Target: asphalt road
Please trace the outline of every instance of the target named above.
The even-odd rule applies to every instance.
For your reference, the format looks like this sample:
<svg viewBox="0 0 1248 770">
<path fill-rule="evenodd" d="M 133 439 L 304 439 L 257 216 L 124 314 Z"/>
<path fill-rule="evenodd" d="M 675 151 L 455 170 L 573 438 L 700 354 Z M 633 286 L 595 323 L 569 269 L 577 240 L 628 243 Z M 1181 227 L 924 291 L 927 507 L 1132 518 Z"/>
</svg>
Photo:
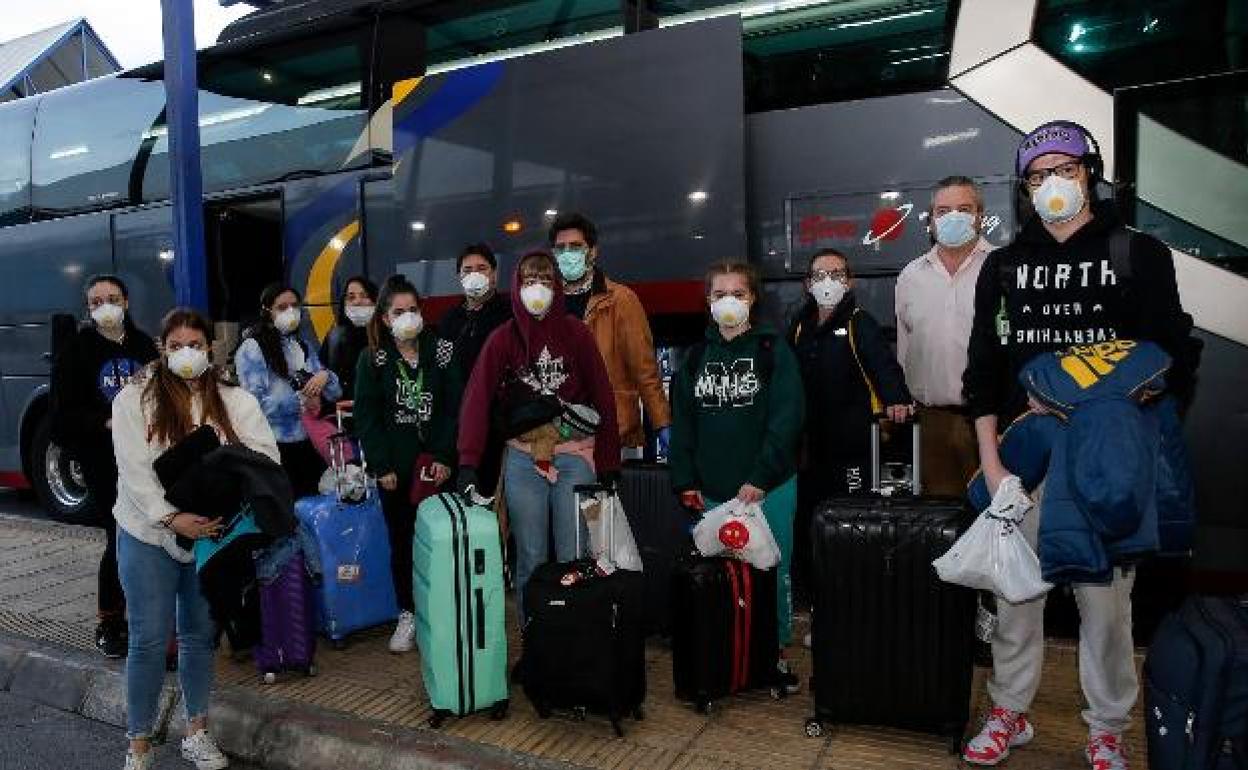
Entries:
<svg viewBox="0 0 1248 770">
<path fill-rule="evenodd" d="M 0 770 L 119 770 L 124 766 L 126 746 L 124 730 L 52 709 L 0 692 L 0 757 Z M 188 770 L 193 767 L 181 758 L 175 740 L 157 748 L 156 770 Z M 230 765 L 237 770 L 261 770 L 256 767 L 237 764 Z"/>
</svg>

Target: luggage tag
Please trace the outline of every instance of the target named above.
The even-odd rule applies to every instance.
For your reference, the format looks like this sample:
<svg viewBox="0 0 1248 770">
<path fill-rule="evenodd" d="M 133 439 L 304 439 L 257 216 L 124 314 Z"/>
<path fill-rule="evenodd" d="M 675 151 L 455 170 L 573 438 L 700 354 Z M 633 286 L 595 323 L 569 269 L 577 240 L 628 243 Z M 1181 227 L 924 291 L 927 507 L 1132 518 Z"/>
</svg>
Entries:
<svg viewBox="0 0 1248 770">
<path fill-rule="evenodd" d="M 359 581 L 361 576 L 361 568 L 359 564 L 340 564 L 337 569 L 337 581 L 340 583 L 354 583 Z"/>
</svg>

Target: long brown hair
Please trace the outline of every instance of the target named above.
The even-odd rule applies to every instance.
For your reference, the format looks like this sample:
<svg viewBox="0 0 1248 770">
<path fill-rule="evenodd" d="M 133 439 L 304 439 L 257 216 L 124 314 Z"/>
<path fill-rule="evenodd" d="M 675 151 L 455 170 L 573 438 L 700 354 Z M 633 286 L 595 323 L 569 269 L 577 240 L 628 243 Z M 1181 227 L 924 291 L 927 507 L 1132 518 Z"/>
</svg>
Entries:
<svg viewBox="0 0 1248 770">
<path fill-rule="evenodd" d="M 381 289 L 377 300 L 374 314 L 367 327 L 369 351 L 374 353 L 384 345 L 385 340 L 389 338 L 389 331 L 383 320 L 389 313 L 395 297 L 401 294 L 410 294 L 414 296 L 419 307 L 421 300 L 420 292 L 404 275 L 396 274 L 387 279 Z"/>
<path fill-rule="evenodd" d="M 192 384 L 169 369 L 166 358 L 162 357 L 152 365 L 143 394 L 144 402 L 151 405 L 152 420 L 147 432 L 147 440 L 157 439 L 165 445 L 175 444 L 195 429 L 192 411 L 192 387 L 198 387 L 201 397 L 204 423 L 212 425 L 225 434 L 228 444 L 240 443 L 220 392 L 222 387 L 232 387 L 222 381 L 215 367 L 211 366 Z M 201 332 L 210 345 L 213 339 L 212 327 L 209 321 L 196 310 L 182 307 L 173 309 L 163 319 L 160 339 L 162 351 L 166 349 L 168 337 L 176 330 L 186 328 Z"/>
</svg>

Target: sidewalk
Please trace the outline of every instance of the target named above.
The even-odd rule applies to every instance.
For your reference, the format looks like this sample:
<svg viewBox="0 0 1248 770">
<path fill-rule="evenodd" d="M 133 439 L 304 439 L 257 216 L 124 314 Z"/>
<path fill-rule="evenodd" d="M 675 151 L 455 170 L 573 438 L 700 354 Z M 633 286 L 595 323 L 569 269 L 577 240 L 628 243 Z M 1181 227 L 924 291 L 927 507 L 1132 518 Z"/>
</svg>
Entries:
<svg viewBox="0 0 1248 770">
<path fill-rule="evenodd" d="M 700 715 L 672 698 L 669 651 L 656 642 L 648 650 L 649 683 L 644 722 L 625 721 L 626 738 L 616 739 L 604 719 L 538 718 L 518 688 L 513 690 L 511 716 L 499 723 L 483 715 L 453 720 L 437 733 L 424 728 L 430 714 L 421 684 L 418 655 L 392 656 L 385 649 L 389 628 L 354 636 L 347 650 L 319 647 L 317 677 L 291 677 L 269 687 L 261 684 L 250 662 L 237 662 L 224 653 L 218 658 L 218 728 L 231 732 L 222 742 L 238 754 L 279 766 L 314 770 L 346 747 L 356 752 L 352 767 L 373 767 L 357 753 L 376 743 L 378 760 L 402 767 L 500 766 L 564 767 L 735 770 L 754 768 L 808 768 L 812 770 L 931 770 L 961 766 L 934 737 L 877 728 L 836 726 L 822 739 L 805 738 L 802 726 L 812 707 L 808 691 L 775 703 L 765 693 L 727 700 L 710 716 Z M 95 569 L 102 546 L 102 532 L 0 515 L 0 634 L 56 643 L 50 650 L 77 648 L 90 654 L 63 653 L 73 671 L 85 666 L 119 672 L 93 652 Z M 1081 751 L 1087 731 L 1079 717 L 1081 702 L 1073 646 L 1052 643 L 1047 650 L 1044 682 L 1032 713 L 1039 733 L 1035 743 L 1010 758 L 1010 770 L 1063 770 L 1086 767 Z M 1137 725 L 1128 738 L 1134 767 L 1146 768 L 1142 731 Z M 986 708 L 982 671 L 977 671 L 972 705 L 977 715 Z M 811 665 L 804 649 L 794 662 L 804 681 Z M 0 638 L 0 690 L 9 687 L 4 671 L 5 640 Z M 99 679 L 116 688 L 121 680 L 115 674 Z M 108 697 L 119 704 L 119 691 Z"/>
</svg>

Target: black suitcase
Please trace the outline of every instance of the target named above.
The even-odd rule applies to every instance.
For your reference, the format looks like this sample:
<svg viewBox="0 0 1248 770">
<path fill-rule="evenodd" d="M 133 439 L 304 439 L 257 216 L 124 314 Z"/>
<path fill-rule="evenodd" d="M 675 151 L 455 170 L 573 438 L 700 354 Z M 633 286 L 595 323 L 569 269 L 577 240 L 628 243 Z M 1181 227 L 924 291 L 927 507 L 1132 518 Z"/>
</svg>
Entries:
<svg viewBox="0 0 1248 770">
<path fill-rule="evenodd" d="M 629 463 L 624 465 L 618 493 L 633 534 L 644 568 L 643 625 L 646 634 L 670 635 L 670 607 L 671 575 L 677 559 L 690 551 L 691 543 L 689 532 L 690 517 L 679 504 L 679 499 L 672 491 L 669 470 L 665 464 L 651 463 Z"/>
<path fill-rule="evenodd" d="M 554 709 L 572 710 L 579 719 L 591 712 L 609 717 L 617 736 L 623 737 L 621 719 L 628 714 L 640 721 L 646 686 L 645 645 L 641 619 L 643 582 L 641 573 L 619 570 L 603 576 L 592 558 L 567 562 L 551 562 L 536 568 L 524 590 L 523 650 L 516 674 L 540 718 L 548 718 Z M 596 486 L 576 487 L 576 494 L 598 494 L 604 490 Z"/>
<path fill-rule="evenodd" d="M 776 571 L 758 570 L 745 562 L 729 558 L 688 555 L 679 560 L 672 575 L 672 628 L 673 676 L 677 698 L 694 703 L 699 712 L 707 713 L 717 699 L 748 689 L 770 687 L 774 698 L 781 698 L 785 692 L 778 686 L 778 640 Z"/>
<path fill-rule="evenodd" d="M 930 562 L 947 551 L 972 519 L 966 504 L 958 499 L 923 499 L 892 489 L 891 495 L 832 499 L 818 505 L 810 526 L 815 584 L 812 638 L 815 713 L 805 728 L 812 738 L 822 734 L 824 721 L 882 725 L 940 734 L 948 738 L 951 752 L 957 752 L 968 720 L 974 650 L 975 592 L 939 580 Z M 878 489 L 879 426 L 873 426 L 873 489 Z M 908 469 L 913 489 L 919 488 L 919 468 Z M 916 427 L 913 446 L 919 445 Z"/>
</svg>

